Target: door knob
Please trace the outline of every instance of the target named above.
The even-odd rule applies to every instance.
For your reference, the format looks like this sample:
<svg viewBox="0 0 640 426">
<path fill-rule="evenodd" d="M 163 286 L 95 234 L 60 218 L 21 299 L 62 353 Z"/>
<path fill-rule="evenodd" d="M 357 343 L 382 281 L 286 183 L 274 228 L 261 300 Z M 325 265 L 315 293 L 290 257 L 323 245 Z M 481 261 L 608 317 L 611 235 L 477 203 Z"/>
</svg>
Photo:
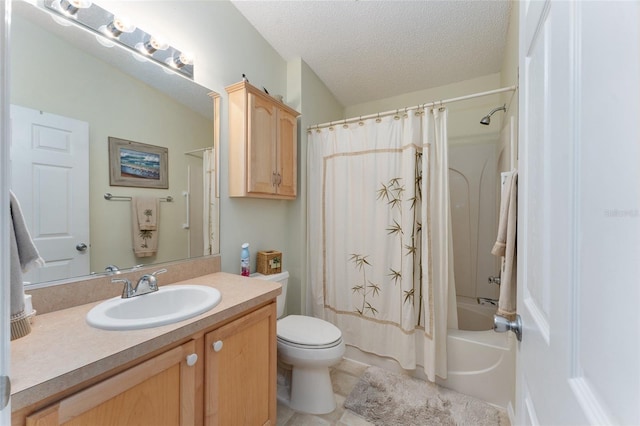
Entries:
<svg viewBox="0 0 640 426">
<path fill-rule="evenodd" d="M 223 343 L 220 339 L 212 344 L 213 349 L 215 352 L 219 352 L 222 348 L 223 347 Z"/>
<path fill-rule="evenodd" d="M 88 246 L 84 243 L 78 243 L 75 248 L 76 248 L 77 251 L 83 252 L 87 250 Z"/>
<path fill-rule="evenodd" d="M 521 317 L 517 314 L 515 320 L 511 321 L 504 317 L 498 315 L 494 315 L 494 331 L 502 333 L 502 332 L 513 331 L 516 335 L 518 341 L 522 341 L 522 324 Z"/>
</svg>

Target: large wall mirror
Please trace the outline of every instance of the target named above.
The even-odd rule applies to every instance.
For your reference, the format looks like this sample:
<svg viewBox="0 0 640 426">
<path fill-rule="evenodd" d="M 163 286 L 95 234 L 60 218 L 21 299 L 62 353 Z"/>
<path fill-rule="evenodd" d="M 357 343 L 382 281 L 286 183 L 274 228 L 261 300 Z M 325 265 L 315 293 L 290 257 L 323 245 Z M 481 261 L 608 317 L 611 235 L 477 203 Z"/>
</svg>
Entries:
<svg viewBox="0 0 640 426">
<path fill-rule="evenodd" d="M 12 120 L 11 187 L 19 201 L 31 233 L 47 265 L 30 271 L 24 278 L 34 286 L 106 271 L 111 264 L 122 270 L 141 265 L 160 263 L 218 253 L 219 247 L 216 156 L 214 146 L 217 139 L 214 115 L 215 96 L 210 90 L 118 46 L 107 47 L 98 42 L 96 35 L 74 25 L 64 24 L 49 13 L 27 2 L 19 1 L 13 3 L 11 31 L 11 114 Z M 139 186 L 110 186 L 109 137 L 167 149 L 168 189 Z M 148 197 L 160 199 L 157 230 L 157 251 L 149 257 L 135 256 L 133 249 L 135 238 L 131 197 Z M 107 192 L 114 196 L 110 200 L 104 197 Z"/>
</svg>

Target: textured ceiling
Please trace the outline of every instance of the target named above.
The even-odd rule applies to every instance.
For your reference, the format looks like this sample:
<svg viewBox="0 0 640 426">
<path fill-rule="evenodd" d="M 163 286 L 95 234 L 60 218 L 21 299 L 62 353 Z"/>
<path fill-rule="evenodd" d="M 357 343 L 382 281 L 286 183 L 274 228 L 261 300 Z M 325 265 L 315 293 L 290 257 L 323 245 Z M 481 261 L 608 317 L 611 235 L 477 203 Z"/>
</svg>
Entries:
<svg viewBox="0 0 640 426">
<path fill-rule="evenodd" d="M 231 0 L 236 7 L 286 61 L 300 56 L 314 71 L 343 105 L 348 106 L 456 82 L 500 71 L 508 26 L 510 5 L 508 0 L 487 1 L 483 0 L 415 1 L 327 1 L 307 0 L 285 1 L 253 1 Z"/>
</svg>

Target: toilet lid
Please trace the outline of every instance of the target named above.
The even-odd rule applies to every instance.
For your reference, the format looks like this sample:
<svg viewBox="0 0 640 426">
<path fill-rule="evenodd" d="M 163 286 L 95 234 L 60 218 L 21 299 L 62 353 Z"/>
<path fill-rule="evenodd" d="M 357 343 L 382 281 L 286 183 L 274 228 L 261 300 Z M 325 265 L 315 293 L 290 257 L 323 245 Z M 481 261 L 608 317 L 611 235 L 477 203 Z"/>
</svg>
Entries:
<svg viewBox="0 0 640 426">
<path fill-rule="evenodd" d="M 341 339 L 342 335 L 341 331 L 331 323 L 314 317 L 295 315 L 290 315 L 277 321 L 277 339 L 292 343 L 296 345 L 312 346 L 316 347 L 321 346 L 325 347 L 333 345 Z"/>
</svg>

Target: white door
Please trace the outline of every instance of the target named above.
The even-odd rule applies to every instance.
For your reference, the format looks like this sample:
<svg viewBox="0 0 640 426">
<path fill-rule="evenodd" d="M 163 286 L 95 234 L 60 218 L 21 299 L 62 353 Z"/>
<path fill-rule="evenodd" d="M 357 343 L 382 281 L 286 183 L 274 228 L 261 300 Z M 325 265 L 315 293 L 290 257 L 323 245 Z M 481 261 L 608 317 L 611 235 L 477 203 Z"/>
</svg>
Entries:
<svg viewBox="0 0 640 426">
<path fill-rule="evenodd" d="M 19 201 L 33 240 L 46 263 L 45 267 L 33 268 L 24 276 L 25 281 L 40 282 L 90 274 L 89 253 L 89 224 L 88 123 L 23 107 L 11 105 L 12 140 L 11 149 L 11 187 Z"/>
<path fill-rule="evenodd" d="M 8 82 L 9 32 L 11 2 L 0 0 L 0 281 L 7 283 L 10 277 L 9 242 L 8 227 L 9 219 L 9 175 L 8 171 L 9 143 L 9 133 L 8 129 L 9 119 Z M 10 307 L 8 301 L 10 297 L 10 286 L 3 284 L 0 288 L 0 297 L 2 301 L 0 305 L 0 425 L 10 424 L 11 420 L 10 387 L 9 375 L 10 371 Z"/>
<path fill-rule="evenodd" d="M 518 248 L 518 309 L 523 321 L 523 340 L 518 346 L 516 412 L 517 424 L 605 424 L 640 425 L 640 279 L 640 32 L 640 2 L 534 1 L 520 3 L 520 128 Z"/>
</svg>

